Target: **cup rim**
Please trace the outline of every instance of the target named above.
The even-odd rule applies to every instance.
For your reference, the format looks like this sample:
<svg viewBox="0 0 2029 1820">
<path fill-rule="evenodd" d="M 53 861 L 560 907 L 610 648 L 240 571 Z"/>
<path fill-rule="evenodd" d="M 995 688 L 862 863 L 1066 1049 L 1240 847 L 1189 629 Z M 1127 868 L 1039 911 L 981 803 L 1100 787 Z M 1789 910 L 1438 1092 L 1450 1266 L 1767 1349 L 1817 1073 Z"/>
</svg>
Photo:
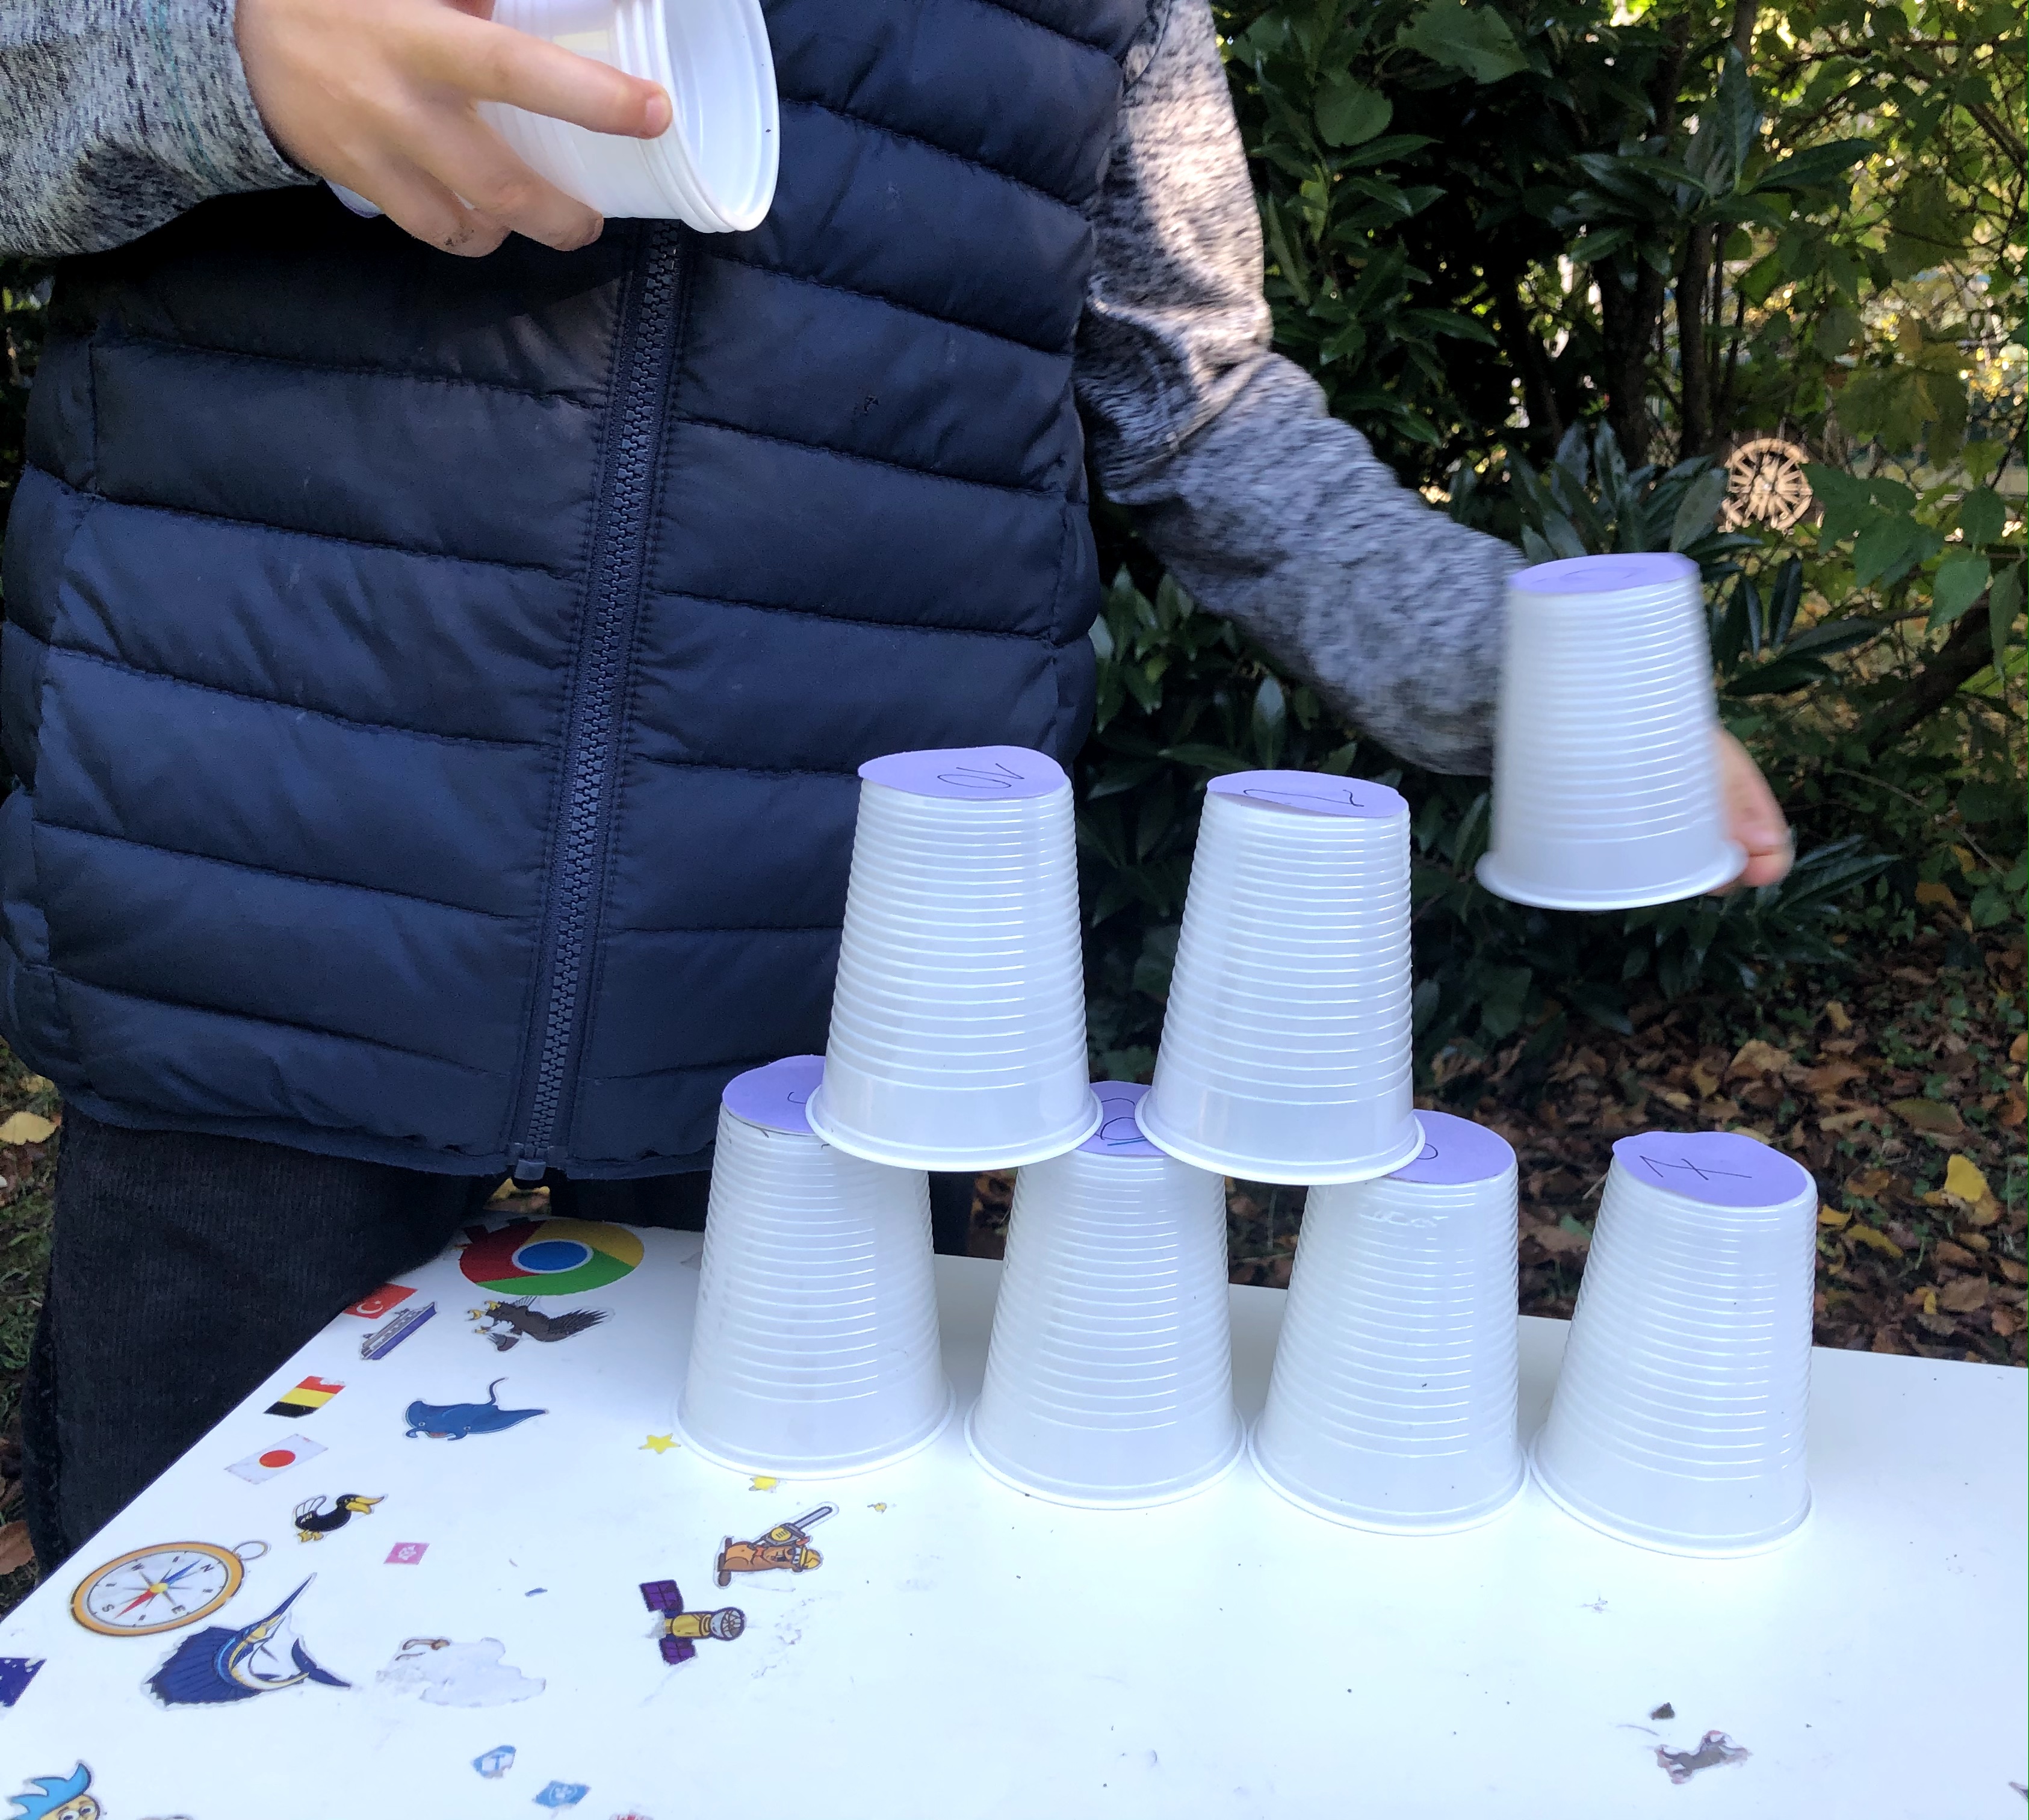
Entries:
<svg viewBox="0 0 2029 1820">
<path fill-rule="evenodd" d="M 1748 857 L 1743 847 L 1729 839 L 1721 841 L 1719 854 L 1698 869 L 1669 882 L 1592 891 L 1543 884 L 1515 877 L 1495 852 L 1483 855 L 1474 869 L 1478 882 L 1489 891 L 1508 900 L 1534 907 L 1598 911 L 1651 906 L 1697 895 L 1734 880 L 1745 868 Z"/>
</svg>

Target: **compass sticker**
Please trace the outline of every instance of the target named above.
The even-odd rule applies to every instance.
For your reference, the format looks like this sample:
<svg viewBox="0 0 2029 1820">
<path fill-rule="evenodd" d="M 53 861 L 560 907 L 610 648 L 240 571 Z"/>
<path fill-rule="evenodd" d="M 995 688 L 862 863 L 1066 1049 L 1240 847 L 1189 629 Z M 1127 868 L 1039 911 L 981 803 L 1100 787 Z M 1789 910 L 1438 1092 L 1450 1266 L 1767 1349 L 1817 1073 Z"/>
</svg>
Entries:
<svg viewBox="0 0 2029 1820">
<path fill-rule="evenodd" d="M 147 1637 L 183 1628 L 214 1614 L 239 1590 L 246 1564 L 269 1552 L 265 1542 L 250 1540 L 231 1549 L 199 1542 L 174 1542 L 135 1549 L 101 1566 L 78 1585 L 71 1599 L 71 1613 L 78 1624 L 98 1634 L 114 1637 Z"/>
</svg>

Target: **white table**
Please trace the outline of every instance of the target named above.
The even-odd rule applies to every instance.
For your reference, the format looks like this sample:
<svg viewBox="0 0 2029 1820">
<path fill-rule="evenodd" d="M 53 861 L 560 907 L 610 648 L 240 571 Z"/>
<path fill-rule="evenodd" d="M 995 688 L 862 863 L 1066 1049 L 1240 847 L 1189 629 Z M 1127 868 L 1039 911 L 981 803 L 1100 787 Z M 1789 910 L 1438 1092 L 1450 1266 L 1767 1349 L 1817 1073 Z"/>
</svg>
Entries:
<svg viewBox="0 0 2029 1820">
<path fill-rule="evenodd" d="M 1334 1527 L 1290 1507 L 1242 1467 L 1198 1499 L 1143 1514 L 1075 1511 L 1022 1498 L 973 1468 L 956 1423 L 916 1459 L 864 1477 L 762 1488 L 648 1438 L 670 1433 L 697 1279 L 695 1236 L 648 1232 L 641 1266 L 602 1290 L 538 1305 L 608 1310 L 604 1322 L 566 1340 L 495 1351 L 466 1312 L 484 1301 L 450 1255 L 408 1279 L 437 1314 L 376 1362 L 359 1348 L 385 1321 L 342 1315 L 0 1627 L 0 1656 L 46 1660 L 0 1720 L 0 1798 L 86 1763 L 106 1820 L 355 1820 L 521 1814 L 586 1786 L 578 1815 L 810 1820 L 1242 1817 L 1767 1816 L 1771 1820 L 2012 1820 L 2024 1772 L 2024 1373 L 1981 1366 L 1819 1351 L 1812 1407 L 1816 1511 L 1790 1545 L 1764 1558 L 1711 1564 L 1641 1551 L 1581 1528 L 1533 1491 L 1491 1526 L 1452 1538 L 1393 1539 Z M 85 1571 L 130 1549 L 176 1540 L 270 1544 L 217 1616 L 149 1638 L 90 1634 L 68 1604 Z M 290 1614 L 312 1659 L 349 1688 L 306 1682 L 225 1705 L 160 1706 L 143 1685 L 186 1639 L 254 1624 L 314 1572 Z M 998 1266 L 940 1260 L 947 1359 L 963 1409 L 979 1386 Z M 810 1533 L 822 1566 L 712 1582 L 717 1550 L 826 1502 L 838 1510 Z M 666 1666 L 639 1586 L 669 1579 L 693 1608 L 740 1607 L 745 1633 Z M 414 1685 L 376 1679 L 416 1639 L 503 1644 L 506 1671 L 473 1674 L 491 1650 L 409 1648 L 412 1664 L 459 1666 L 454 1690 L 540 1694 L 491 1706 L 434 1703 Z M 408 1404 L 479 1400 L 499 1376 L 501 1404 L 547 1411 L 508 1429 L 453 1440 L 406 1436 Z M 1250 1415 L 1263 1399 L 1283 1294 L 1232 1291 L 1239 1395 Z M 1566 1329 L 1526 1319 L 1522 1346 L 1524 1432 L 1541 1421 Z M 1674 1785 L 1656 1756 L 1716 1729 L 1753 1753 Z M 298 1502 L 351 1492 L 384 1499 L 311 1544 L 295 1538 Z M 327 1449 L 255 1485 L 224 1470 L 291 1434 Z M 309 1416 L 263 1413 L 306 1374 L 346 1387 Z"/>
</svg>

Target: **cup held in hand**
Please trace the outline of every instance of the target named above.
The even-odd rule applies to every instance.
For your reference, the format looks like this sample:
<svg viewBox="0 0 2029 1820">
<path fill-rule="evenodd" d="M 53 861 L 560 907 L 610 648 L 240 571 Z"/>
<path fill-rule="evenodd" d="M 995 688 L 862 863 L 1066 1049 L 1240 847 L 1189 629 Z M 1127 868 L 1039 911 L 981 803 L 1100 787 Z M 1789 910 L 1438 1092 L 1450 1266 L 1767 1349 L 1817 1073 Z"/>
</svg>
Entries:
<svg viewBox="0 0 2029 1820">
<path fill-rule="evenodd" d="M 1496 745 L 1491 847 L 1476 869 L 1482 884 L 1500 896 L 1542 907 L 1601 910 L 1672 902 L 1727 884 L 1745 867 L 1745 851 L 1726 836 L 1711 658 L 1697 567 L 1681 554 L 1648 554 L 1563 559 L 1524 570 L 1511 581 Z"/>
</svg>

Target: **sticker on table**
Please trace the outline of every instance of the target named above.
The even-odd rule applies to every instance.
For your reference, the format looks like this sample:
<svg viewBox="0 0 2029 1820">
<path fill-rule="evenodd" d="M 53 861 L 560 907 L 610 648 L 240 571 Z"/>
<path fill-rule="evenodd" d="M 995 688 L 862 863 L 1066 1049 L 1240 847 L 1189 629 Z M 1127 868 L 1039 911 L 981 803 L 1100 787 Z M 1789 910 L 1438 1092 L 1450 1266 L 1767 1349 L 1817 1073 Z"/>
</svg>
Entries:
<svg viewBox="0 0 2029 1820">
<path fill-rule="evenodd" d="M 468 1311 L 469 1318 L 479 1323 L 478 1333 L 500 1351 L 510 1350 L 524 1338 L 540 1344 L 555 1344 L 599 1325 L 609 1318 L 606 1310 L 575 1309 L 552 1315 L 533 1308 L 533 1295 L 509 1300 L 492 1300 Z"/>
<path fill-rule="evenodd" d="M 1748 1749 L 1736 1744 L 1723 1731 L 1708 1730 L 1695 1750 L 1677 1751 L 1659 1746 L 1655 1753 L 1657 1765 L 1664 1770 L 1673 1784 L 1682 1785 L 1701 1770 L 1745 1761 L 1753 1755 Z"/>
<path fill-rule="evenodd" d="M 93 1775 L 90 1767 L 79 1762 L 69 1776 L 45 1776 L 28 1777 L 31 1788 L 9 1798 L 13 1811 L 8 1820 L 102 1820 L 104 1811 L 90 1789 Z"/>
<path fill-rule="evenodd" d="M 647 1608 L 659 1615 L 655 1632 L 663 1662 L 673 1666 L 689 1661 L 696 1655 L 695 1643 L 701 1640 L 733 1640 L 742 1634 L 747 1623 L 744 1612 L 732 1607 L 710 1611 L 686 1611 L 678 1585 L 673 1581 L 640 1584 L 640 1589 Z"/>
<path fill-rule="evenodd" d="M 321 1444 L 299 1435 L 291 1435 L 274 1444 L 229 1466 L 224 1470 L 251 1483 L 260 1483 L 303 1461 L 314 1458 L 328 1450 Z"/>
<path fill-rule="evenodd" d="M 369 1361 L 380 1361 L 436 1314 L 436 1304 L 432 1301 L 414 1309 L 404 1309 L 384 1326 L 369 1334 L 360 1344 L 361 1358 Z"/>
<path fill-rule="evenodd" d="M 376 1681 L 398 1692 L 417 1692 L 425 1703 L 451 1707 L 484 1707 L 523 1701 L 543 1693 L 547 1685 L 542 1678 L 529 1676 L 504 1661 L 505 1644 L 492 1637 L 463 1644 L 440 1637 L 407 1639 L 388 1666 L 377 1673 Z"/>
<path fill-rule="evenodd" d="M 413 1565 L 421 1562 L 428 1548 L 428 1544 L 419 1542 L 400 1542 L 395 1544 L 385 1558 L 384 1564 Z"/>
<path fill-rule="evenodd" d="M 497 1391 L 505 1378 L 495 1380 L 489 1386 L 487 1402 L 434 1405 L 419 1399 L 409 1404 L 406 1414 L 407 1438 L 422 1436 L 457 1440 L 473 1435 L 501 1432 L 547 1412 L 543 1408 L 506 1409 L 499 1405 Z"/>
<path fill-rule="evenodd" d="M 808 1545 L 808 1529 L 834 1514 L 836 1507 L 825 1504 L 793 1519 L 776 1525 L 761 1537 L 747 1542 L 725 1537 L 716 1564 L 716 1583 L 722 1588 L 729 1585 L 733 1574 L 780 1570 L 800 1574 L 822 1566 L 822 1555 Z"/>
<path fill-rule="evenodd" d="M 338 1689 L 352 1685 L 319 1666 L 292 1626 L 291 1609 L 316 1577 L 313 1574 L 265 1617 L 238 1629 L 213 1626 L 185 1639 L 143 1685 L 165 1707 L 215 1705 L 236 1703 L 310 1682 Z"/>
<path fill-rule="evenodd" d="M 517 1756 L 516 1748 L 510 1745 L 502 1745 L 485 1751 L 472 1761 L 472 1766 L 481 1777 L 488 1779 L 500 1779 L 512 1768 Z"/>
<path fill-rule="evenodd" d="M 608 1223 L 558 1218 L 538 1220 L 517 1218 L 496 1229 L 469 1226 L 458 1261 L 464 1277 L 480 1287 L 510 1295 L 556 1295 L 582 1293 L 603 1288 L 630 1273 L 641 1262 L 644 1251 L 640 1238 L 628 1229 Z"/>
<path fill-rule="evenodd" d="M 16 1704 L 44 1664 L 45 1659 L 35 1658 L 0 1657 L 0 1708 L 11 1708 Z"/>
<path fill-rule="evenodd" d="M 247 1541 L 231 1549 L 203 1542 L 174 1542 L 135 1548 L 108 1561 L 87 1574 L 73 1591 L 69 1608 L 75 1622 L 97 1634 L 114 1637 L 146 1637 L 180 1629 L 210 1616 L 234 1596 L 242 1585 L 245 1565 L 269 1552 L 265 1542 Z"/>
<path fill-rule="evenodd" d="M 414 1286 L 391 1283 L 384 1285 L 344 1310 L 344 1314 L 369 1320 L 378 1320 L 417 1292 Z"/>
<path fill-rule="evenodd" d="M 313 1542 L 347 1526 L 354 1516 L 369 1514 L 384 1497 L 348 1492 L 340 1495 L 335 1502 L 323 1493 L 302 1501 L 295 1508 L 294 1520 L 299 1542 Z"/>
<path fill-rule="evenodd" d="M 343 1383 L 309 1375 L 283 1395 L 264 1411 L 268 1414 L 301 1418 L 316 1413 L 344 1388 Z"/>
<path fill-rule="evenodd" d="M 677 1447 L 680 1444 L 675 1441 L 673 1433 L 650 1433 L 636 1451 L 649 1451 L 660 1455 Z"/>
<path fill-rule="evenodd" d="M 553 1780 L 532 1799 L 536 1803 L 554 1810 L 577 1806 L 589 1793 L 589 1785 Z"/>
</svg>

